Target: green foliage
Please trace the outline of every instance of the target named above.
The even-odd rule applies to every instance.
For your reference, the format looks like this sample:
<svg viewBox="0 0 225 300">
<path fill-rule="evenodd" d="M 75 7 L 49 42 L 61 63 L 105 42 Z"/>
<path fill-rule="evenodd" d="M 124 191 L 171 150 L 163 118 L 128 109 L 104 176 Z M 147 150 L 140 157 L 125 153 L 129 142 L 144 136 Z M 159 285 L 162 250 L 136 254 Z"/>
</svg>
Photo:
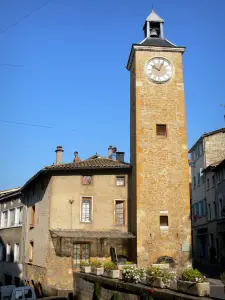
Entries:
<svg viewBox="0 0 225 300">
<path fill-rule="evenodd" d="M 93 260 L 91 263 L 91 267 L 95 268 L 99 268 L 102 267 L 102 263 L 101 262 L 97 260 Z"/>
<path fill-rule="evenodd" d="M 126 262 L 123 264 L 128 265 L 135 264 L 133 262 L 129 261 L 125 261 Z"/>
<path fill-rule="evenodd" d="M 164 284 L 168 284 L 173 280 L 175 279 L 176 275 L 169 270 L 167 269 L 161 269 L 157 267 L 152 267 L 147 269 L 146 273 L 151 279 L 153 281 L 157 278 L 161 277 Z"/>
<path fill-rule="evenodd" d="M 95 300 L 100 300 L 101 298 L 101 286 L 99 282 L 95 282 L 93 295 L 92 299 Z"/>
<path fill-rule="evenodd" d="M 155 290 L 151 289 L 147 292 L 142 291 L 141 295 L 140 296 L 140 300 L 153 300 L 154 299 L 152 295 L 154 292 L 154 291 Z"/>
<path fill-rule="evenodd" d="M 111 298 L 111 300 L 121 300 L 121 298 L 119 294 L 117 293 L 113 294 L 113 296 Z"/>
<path fill-rule="evenodd" d="M 86 261 L 82 261 L 80 265 L 82 267 L 90 266 L 90 263 Z"/>
<path fill-rule="evenodd" d="M 104 265 L 104 270 L 108 271 L 113 270 L 117 270 L 118 269 L 115 263 L 111 262 L 105 262 Z"/>
<path fill-rule="evenodd" d="M 189 268 L 191 269 L 185 269 L 182 274 L 181 276 L 181 280 L 186 281 L 198 283 L 202 283 L 207 281 L 206 277 L 201 274 L 201 272 L 196 269 L 195 269 Z"/>
<path fill-rule="evenodd" d="M 225 272 L 224 272 L 220 275 L 220 279 L 225 286 Z"/>
</svg>

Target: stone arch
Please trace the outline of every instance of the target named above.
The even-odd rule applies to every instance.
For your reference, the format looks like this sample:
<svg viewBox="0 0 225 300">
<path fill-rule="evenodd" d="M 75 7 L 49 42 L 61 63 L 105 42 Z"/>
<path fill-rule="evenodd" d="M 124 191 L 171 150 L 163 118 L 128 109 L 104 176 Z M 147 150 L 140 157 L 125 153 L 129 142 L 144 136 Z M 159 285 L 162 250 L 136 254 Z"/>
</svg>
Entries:
<svg viewBox="0 0 225 300">
<path fill-rule="evenodd" d="M 154 263 L 157 264 L 169 264 L 171 268 L 172 267 L 173 268 L 177 266 L 177 261 L 172 257 L 168 256 L 164 255 L 166 256 L 161 256 L 156 259 Z"/>
</svg>

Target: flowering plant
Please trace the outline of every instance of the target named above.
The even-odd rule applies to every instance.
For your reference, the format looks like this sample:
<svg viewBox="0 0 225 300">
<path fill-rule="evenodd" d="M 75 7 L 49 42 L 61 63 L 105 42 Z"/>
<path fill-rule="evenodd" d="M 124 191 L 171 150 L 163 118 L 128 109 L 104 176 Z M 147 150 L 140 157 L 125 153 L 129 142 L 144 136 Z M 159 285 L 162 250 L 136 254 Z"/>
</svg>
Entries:
<svg viewBox="0 0 225 300">
<path fill-rule="evenodd" d="M 128 267 L 123 270 L 124 279 L 125 281 L 139 283 L 142 278 L 146 277 L 146 273 L 144 268 L 136 268 L 132 267 Z"/>
<path fill-rule="evenodd" d="M 185 269 L 182 274 L 181 276 L 181 280 L 197 283 L 203 283 L 207 281 L 206 277 L 201 274 L 201 272 L 196 269 L 189 268 L 191 269 Z"/>
<path fill-rule="evenodd" d="M 162 280 L 165 285 L 169 285 L 170 282 L 175 280 L 176 279 L 176 275 L 175 273 L 171 271 L 166 269 L 162 269 L 155 267 L 150 267 L 152 268 L 148 268 L 146 272 L 147 274 L 151 279 L 151 281 L 157 280 L 155 279 L 158 278 L 162 278 Z"/>
<path fill-rule="evenodd" d="M 87 261 L 82 261 L 80 265 L 82 267 L 90 266 L 90 263 Z"/>
</svg>

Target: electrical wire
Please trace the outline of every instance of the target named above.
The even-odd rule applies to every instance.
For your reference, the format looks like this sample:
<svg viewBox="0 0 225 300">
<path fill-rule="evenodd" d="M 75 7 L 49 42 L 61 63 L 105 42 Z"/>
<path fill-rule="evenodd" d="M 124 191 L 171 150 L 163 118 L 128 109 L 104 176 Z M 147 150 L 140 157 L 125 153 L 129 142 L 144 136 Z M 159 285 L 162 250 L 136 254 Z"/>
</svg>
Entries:
<svg viewBox="0 0 225 300">
<path fill-rule="evenodd" d="M 20 125 L 32 127 L 36 127 L 48 129 L 54 129 L 54 127 L 52 126 L 43 125 L 28 123 L 20 122 L 5 120 L 0 119 L 0 122 L 4 123 L 8 123 L 18 125 Z M 75 131 L 77 130 L 71 129 L 68 131 Z"/>
<path fill-rule="evenodd" d="M 4 30 L 0 31 L 0 35 L 1 35 L 6 32 L 10 29 L 14 27 L 24 20 L 31 16 L 34 13 L 40 10 L 52 1 L 53 0 L 47 0 L 47 1 L 32 11 L 28 14 L 24 16 L 17 21 L 6 28 Z"/>
</svg>

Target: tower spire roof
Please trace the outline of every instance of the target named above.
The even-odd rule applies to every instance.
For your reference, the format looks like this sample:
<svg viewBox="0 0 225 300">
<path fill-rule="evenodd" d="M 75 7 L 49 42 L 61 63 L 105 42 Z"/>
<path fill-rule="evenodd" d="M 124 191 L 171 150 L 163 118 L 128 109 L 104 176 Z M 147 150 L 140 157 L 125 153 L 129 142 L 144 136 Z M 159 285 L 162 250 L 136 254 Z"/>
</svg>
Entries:
<svg viewBox="0 0 225 300">
<path fill-rule="evenodd" d="M 165 23 L 164 22 L 164 21 L 161 17 L 157 15 L 153 7 L 152 10 L 150 14 L 147 18 L 146 21 L 153 22 Z"/>
</svg>

